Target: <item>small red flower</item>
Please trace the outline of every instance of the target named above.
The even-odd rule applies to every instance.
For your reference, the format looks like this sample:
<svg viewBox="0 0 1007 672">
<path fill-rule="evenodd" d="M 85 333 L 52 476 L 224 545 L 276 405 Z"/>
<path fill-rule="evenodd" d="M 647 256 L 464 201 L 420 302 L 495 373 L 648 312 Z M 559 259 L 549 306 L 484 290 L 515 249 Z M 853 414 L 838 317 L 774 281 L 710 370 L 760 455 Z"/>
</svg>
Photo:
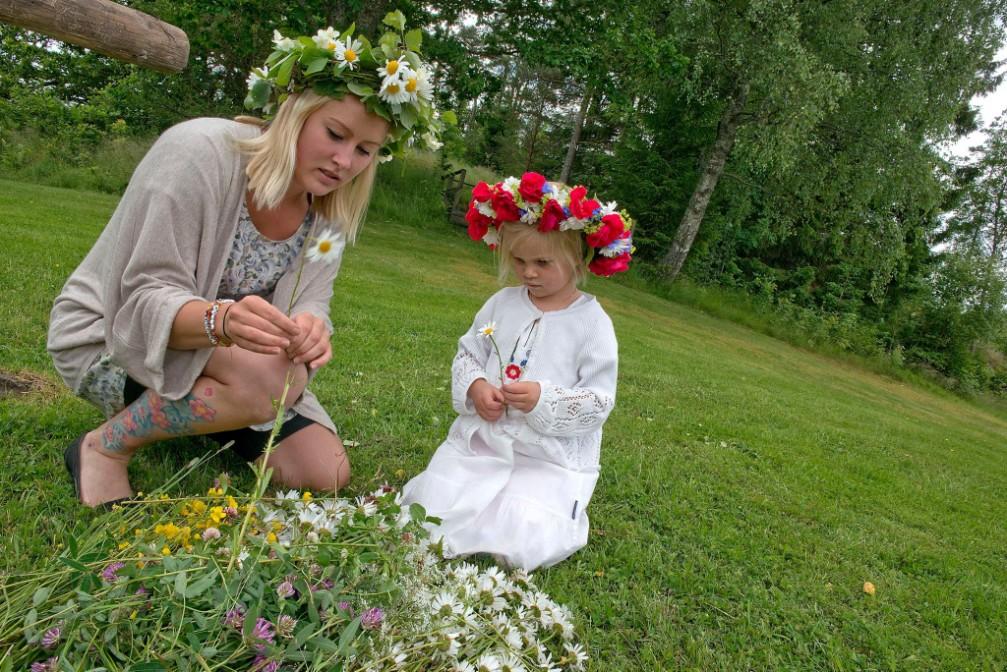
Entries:
<svg viewBox="0 0 1007 672">
<path fill-rule="evenodd" d="M 472 193 L 475 200 L 481 202 L 485 202 L 490 201 L 493 195 L 493 189 L 485 182 L 482 181 L 475 185 Z"/>
<path fill-rule="evenodd" d="M 589 269 L 593 274 L 604 277 L 628 270 L 629 263 L 632 256 L 628 253 L 624 253 L 616 257 L 612 258 L 600 255 L 595 257 L 589 264 Z"/>
<path fill-rule="evenodd" d="M 514 364 L 509 364 L 505 370 L 505 374 L 508 378 L 512 380 L 516 380 L 520 377 L 521 373 L 521 369 L 518 365 Z"/>
<path fill-rule="evenodd" d="M 538 203 L 542 198 L 543 194 L 542 189 L 547 179 L 543 175 L 533 172 L 527 172 L 522 176 L 518 191 L 523 199 L 529 202 Z"/>
<path fill-rule="evenodd" d="M 559 228 L 561 222 L 568 218 L 563 208 L 556 199 L 550 199 L 545 206 L 539 222 L 538 231 L 545 233 Z"/>
<path fill-rule="evenodd" d="M 620 215 L 613 213 L 602 218 L 602 224 L 600 228 L 587 236 L 586 241 L 590 247 L 597 248 L 605 247 L 614 241 L 622 235 L 624 231 L 624 223 Z"/>
<path fill-rule="evenodd" d="M 502 222 L 517 221 L 520 219 L 520 213 L 512 195 L 507 191 L 503 189 L 499 189 L 492 199 L 492 204 L 497 216 L 497 219 Z"/>
<path fill-rule="evenodd" d="M 468 223 L 468 234 L 470 238 L 476 241 L 480 241 L 486 235 L 489 226 L 493 220 L 479 212 L 476 206 L 476 199 L 473 199 L 470 203 L 469 209 L 466 214 L 466 219 Z"/>
</svg>

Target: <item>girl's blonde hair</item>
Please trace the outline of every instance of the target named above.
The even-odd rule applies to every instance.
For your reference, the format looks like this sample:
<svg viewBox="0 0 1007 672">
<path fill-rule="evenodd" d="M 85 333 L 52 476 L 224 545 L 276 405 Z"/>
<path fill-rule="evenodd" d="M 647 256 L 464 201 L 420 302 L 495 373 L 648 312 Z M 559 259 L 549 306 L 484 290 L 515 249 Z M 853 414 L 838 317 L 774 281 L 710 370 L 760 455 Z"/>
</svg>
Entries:
<svg viewBox="0 0 1007 672">
<path fill-rule="evenodd" d="M 562 263 L 566 263 L 571 270 L 576 285 L 581 286 L 586 279 L 585 247 L 581 231 L 575 230 L 540 232 L 536 227 L 519 222 L 506 222 L 499 229 L 500 241 L 498 248 L 498 277 L 501 284 L 506 283 L 513 270 L 511 256 L 514 246 L 529 238 L 536 238 L 546 242 L 550 254 Z"/>
<path fill-rule="evenodd" d="M 300 93 L 290 95 L 280 107 L 276 117 L 269 123 L 255 117 L 237 116 L 236 121 L 258 125 L 264 129 L 261 135 L 252 138 L 235 140 L 238 150 L 250 157 L 246 170 L 249 188 L 253 191 L 256 206 L 270 210 L 280 204 L 292 181 L 296 165 L 298 139 L 307 118 L 332 99 L 307 89 Z M 351 243 L 365 218 L 376 173 L 378 152 L 375 152 L 370 164 L 349 183 L 326 195 L 313 200 L 312 208 L 324 219 L 337 225 Z"/>
</svg>

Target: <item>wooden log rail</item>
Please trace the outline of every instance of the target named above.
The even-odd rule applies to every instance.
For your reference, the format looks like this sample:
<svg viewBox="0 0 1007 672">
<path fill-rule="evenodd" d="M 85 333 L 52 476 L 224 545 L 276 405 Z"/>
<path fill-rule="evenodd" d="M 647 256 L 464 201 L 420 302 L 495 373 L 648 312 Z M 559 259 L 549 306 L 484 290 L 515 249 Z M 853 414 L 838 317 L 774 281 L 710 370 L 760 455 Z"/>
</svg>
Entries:
<svg viewBox="0 0 1007 672">
<path fill-rule="evenodd" d="M 0 21 L 48 35 L 130 63 L 141 65 L 162 72 L 178 72 L 186 66 L 189 53 L 189 41 L 184 31 L 149 15 L 108 0 L 0 0 Z"/>
</svg>

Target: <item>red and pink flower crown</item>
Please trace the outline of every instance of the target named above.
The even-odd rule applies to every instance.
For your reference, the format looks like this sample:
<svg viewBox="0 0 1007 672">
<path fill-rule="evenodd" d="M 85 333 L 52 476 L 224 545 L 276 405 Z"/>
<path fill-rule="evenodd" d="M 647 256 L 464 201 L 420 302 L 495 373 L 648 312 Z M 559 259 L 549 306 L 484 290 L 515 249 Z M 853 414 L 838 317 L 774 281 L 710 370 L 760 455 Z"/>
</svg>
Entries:
<svg viewBox="0 0 1007 672">
<path fill-rule="evenodd" d="M 494 249 L 499 242 L 499 229 L 505 222 L 520 222 L 536 227 L 541 232 L 573 230 L 581 231 L 589 251 L 588 269 L 596 275 L 605 277 L 628 270 L 634 248 L 632 242 L 633 221 L 625 211 L 618 211 L 616 202 L 604 203 L 587 196 L 587 187 L 581 186 L 569 187 L 561 183 L 548 182 L 544 176 L 528 171 L 521 178 L 509 177 L 493 186 L 481 181 L 474 187 L 466 219 L 469 223 L 468 234 L 475 241 L 481 240 Z"/>
</svg>

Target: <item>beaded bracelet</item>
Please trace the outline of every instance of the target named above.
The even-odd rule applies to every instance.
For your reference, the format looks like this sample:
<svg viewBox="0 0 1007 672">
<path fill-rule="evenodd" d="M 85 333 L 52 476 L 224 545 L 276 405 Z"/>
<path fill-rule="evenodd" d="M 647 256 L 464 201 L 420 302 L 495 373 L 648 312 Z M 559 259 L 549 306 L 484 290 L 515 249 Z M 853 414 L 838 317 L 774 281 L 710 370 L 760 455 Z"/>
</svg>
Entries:
<svg viewBox="0 0 1007 672">
<path fill-rule="evenodd" d="M 204 313 L 203 320 L 204 330 L 211 345 L 216 346 L 230 347 L 234 342 L 225 337 L 218 337 L 216 334 L 216 317 L 221 305 L 235 302 L 232 300 L 215 300 L 209 303 Z"/>
</svg>

